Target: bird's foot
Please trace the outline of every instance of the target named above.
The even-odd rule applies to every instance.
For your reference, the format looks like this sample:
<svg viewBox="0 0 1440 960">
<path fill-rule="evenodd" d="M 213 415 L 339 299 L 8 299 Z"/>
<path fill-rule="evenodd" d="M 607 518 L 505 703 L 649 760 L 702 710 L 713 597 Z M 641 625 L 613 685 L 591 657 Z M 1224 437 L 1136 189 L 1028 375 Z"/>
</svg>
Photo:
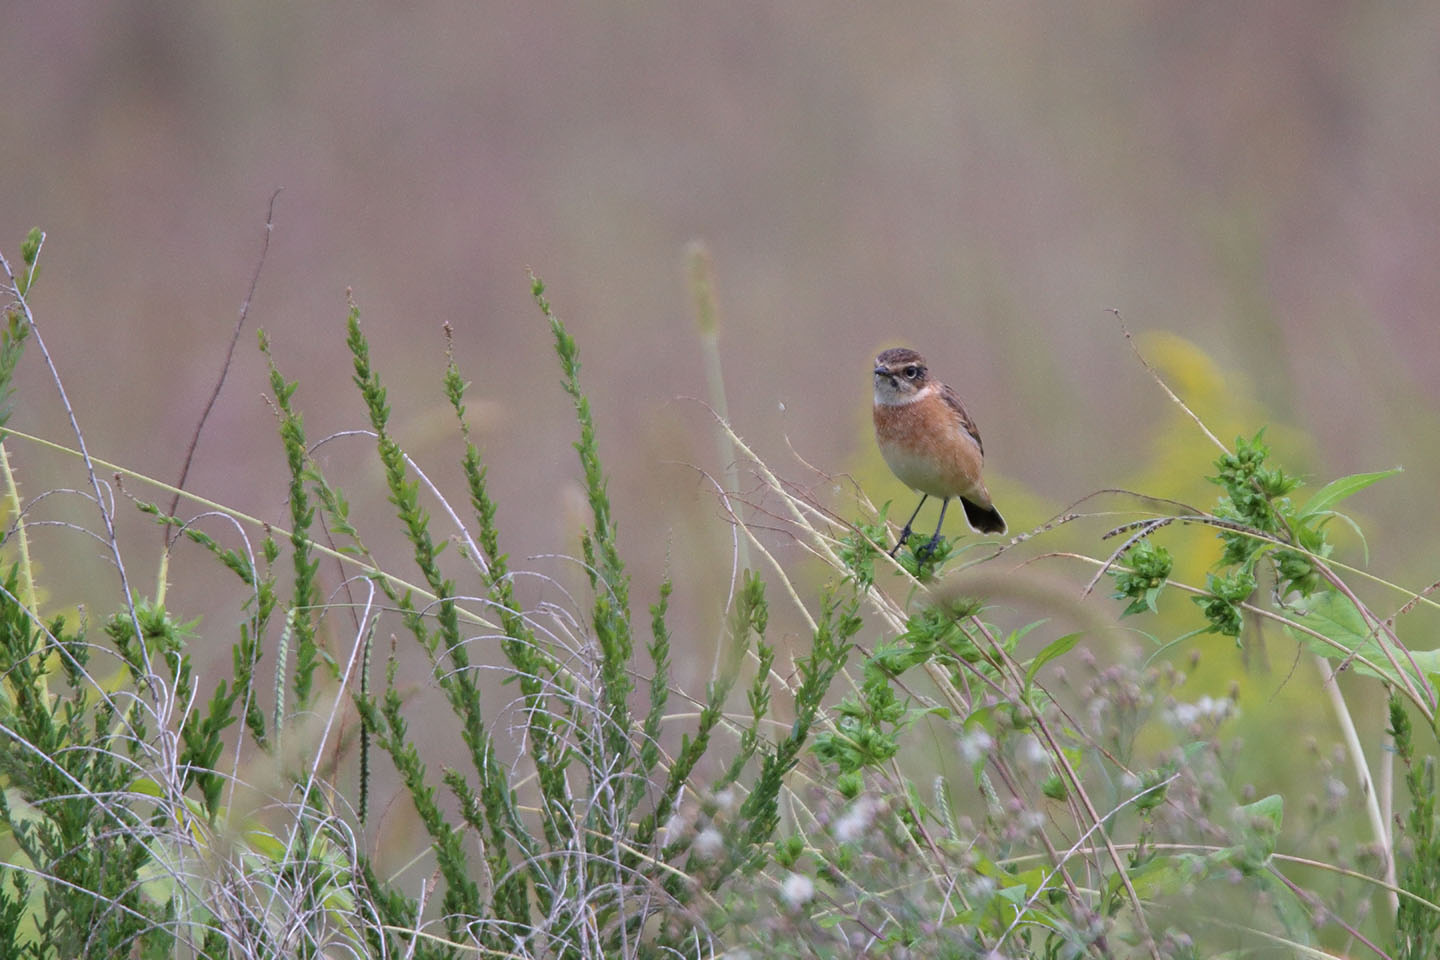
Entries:
<svg viewBox="0 0 1440 960">
<path fill-rule="evenodd" d="M 935 554 L 940 544 L 942 539 L 938 531 L 925 545 L 916 550 L 916 558 L 922 561 L 932 558 Z"/>
<path fill-rule="evenodd" d="M 902 531 L 895 546 L 889 552 L 889 556 L 893 559 L 909 538 L 911 534 L 911 529 L 908 524 Z"/>
</svg>

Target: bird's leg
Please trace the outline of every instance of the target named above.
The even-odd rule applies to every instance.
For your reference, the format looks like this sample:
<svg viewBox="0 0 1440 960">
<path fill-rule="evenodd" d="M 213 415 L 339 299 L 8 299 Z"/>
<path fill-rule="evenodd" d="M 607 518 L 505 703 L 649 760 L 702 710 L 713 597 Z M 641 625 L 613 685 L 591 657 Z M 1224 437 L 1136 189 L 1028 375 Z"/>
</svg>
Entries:
<svg viewBox="0 0 1440 960">
<path fill-rule="evenodd" d="M 934 535 L 932 537 L 924 547 L 917 551 L 917 557 L 923 559 L 932 556 L 941 539 L 941 529 L 943 525 L 943 521 L 949 498 L 946 498 L 942 503 L 939 519 Z"/>
<path fill-rule="evenodd" d="M 928 498 L 928 494 L 922 494 L 922 497 L 915 510 L 903 528 L 896 545 L 889 553 L 892 558 L 906 542 L 911 534 L 911 527 L 921 508 Z"/>
</svg>

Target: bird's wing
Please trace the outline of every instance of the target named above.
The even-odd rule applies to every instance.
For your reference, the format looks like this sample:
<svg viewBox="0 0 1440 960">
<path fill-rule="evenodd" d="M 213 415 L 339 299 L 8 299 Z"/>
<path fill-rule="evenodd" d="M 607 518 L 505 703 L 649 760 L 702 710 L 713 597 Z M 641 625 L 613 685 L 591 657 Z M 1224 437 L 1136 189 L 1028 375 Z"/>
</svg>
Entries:
<svg viewBox="0 0 1440 960">
<path fill-rule="evenodd" d="M 971 436 L 983 457 L 983 444 L 977 427 L 968 414 L 959 396 L 950 386 L 941 384 L 941 395 L 954 417 L 956 424 Z"/>
</svg>

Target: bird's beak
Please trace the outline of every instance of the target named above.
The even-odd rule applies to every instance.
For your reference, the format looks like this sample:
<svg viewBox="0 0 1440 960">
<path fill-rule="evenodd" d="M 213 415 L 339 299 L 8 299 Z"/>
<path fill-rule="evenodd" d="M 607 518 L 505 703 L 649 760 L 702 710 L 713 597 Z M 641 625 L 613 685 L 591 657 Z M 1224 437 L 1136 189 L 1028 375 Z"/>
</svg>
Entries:
<svg viewBox="0 0 1440 960">
<path fill-rule="evenodd" d="M 884 367 L 876 366 L 873 371 L 874 375 L 878 377 L 883 376 L 889 376 L 889 372 Z"/>
</svg>

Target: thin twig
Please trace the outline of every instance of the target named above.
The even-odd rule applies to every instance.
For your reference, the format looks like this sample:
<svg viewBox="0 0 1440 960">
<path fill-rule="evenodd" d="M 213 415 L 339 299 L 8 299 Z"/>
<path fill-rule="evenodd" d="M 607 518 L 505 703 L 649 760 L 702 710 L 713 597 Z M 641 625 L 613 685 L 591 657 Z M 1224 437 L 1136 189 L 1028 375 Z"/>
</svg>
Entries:
<svg viewBox="0 0 1440 960">
<path fill-rule="evenodd" d="M 268 206 L 262 248 L 254 270 L 248 290 L 242 302 L 229 345 L 216 383 L 198 421 L 188 446 L 179 478 L 176 483 L 177 491 L 184 489 L 204 426 L 212 412 L 228 375 L 239 338 L 248 314 L 268 252 L 269 243 L 273 230 L 273 215 L 274 205 L 283 187 L 276 189 L 271 195 Z M 165 543 L 167 551 L 173 544 L 178 532 L 167 526 L 165 533 Z M 179 504 L 180 496 L 178 491 L 172 498 L 167 513 L 173 516 Z"/>
<path fill-rule="evenodd" d="M 1212 442 L 1224 452 L 1228 452 L 1228 447 L 1216 437 L 1193 410 L 1173 391 L 1159 374 L 1150 364 L 1136 344 L 1118 309 L 1112 308 L 1108 311 L 1115 317 L 1120 326 L 1123 335 L 1137 358 L 1155 381 L 1170 398 L 1174 402 L 1179 406 Z"/>
</svg>

